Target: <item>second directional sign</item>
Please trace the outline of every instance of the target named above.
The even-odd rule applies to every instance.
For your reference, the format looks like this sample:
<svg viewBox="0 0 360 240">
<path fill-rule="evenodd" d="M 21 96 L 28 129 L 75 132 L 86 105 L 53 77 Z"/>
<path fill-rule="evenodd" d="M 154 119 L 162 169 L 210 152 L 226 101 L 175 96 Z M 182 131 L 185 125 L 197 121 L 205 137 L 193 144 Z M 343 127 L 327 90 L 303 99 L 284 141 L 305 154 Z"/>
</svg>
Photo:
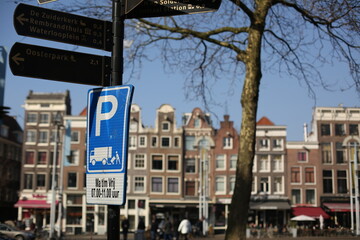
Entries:
<svg viewBox="0 0 360 240">
<path fill-rule="evenodd" d="M 212 12 L 217 10 L 220 6 L 222 0 L 144 0 L 133 9 L 126 13 L 126 18 L 137 18 L 156 17 L 178 15 L 198 13 Z"/>
<path fill-rule="evenodd" d="M 20 43 L 15 43 L 11 49 L 9 56 L 10 67 L 13 74 L 18 76 L 38 78 L 75 83 L 91 85 L 103 85 L 108 84 L 111 73 L 111 58 L 109 57 L 75 52 Z"/>
<path fill-rule="evenodd" d="M 21 35 L 55 41 L 83 46 L 110 51 L 112 50 L 112 23 L 110 22 L 81 16 L 52 10 L 24 4 L 19 4 L 16 8 L 14 14 L 14 26 L 17 33 Z"/>
</svg>

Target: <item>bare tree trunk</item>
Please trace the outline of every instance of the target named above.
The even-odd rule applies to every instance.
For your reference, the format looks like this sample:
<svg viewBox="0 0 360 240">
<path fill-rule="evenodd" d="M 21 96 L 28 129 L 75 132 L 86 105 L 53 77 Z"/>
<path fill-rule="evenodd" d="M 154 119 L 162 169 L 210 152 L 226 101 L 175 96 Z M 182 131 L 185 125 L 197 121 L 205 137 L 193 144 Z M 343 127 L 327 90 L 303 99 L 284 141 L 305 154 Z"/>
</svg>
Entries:
<svg viewBox="0 0 360 240">
<path fill-rule="evenodd" d="M 236 179 L 234 193 L 232 197 L 228 222 L 228 228 L 226 232 L 226 240 L 245 240 L 249 206 L 252 186 L 252 175 L 253 161 L 255 153 L 256 129 L 256 122 L 260 83 L 262 75 L 261 70 L 261 43 L 267 12 L 271 1 L 264 1 L 262 7 L 259 6 L 259 11 L 254 13 L 251 29 L 249 32 L 249 40 L 245 62 L 246 68 L 246 75 L 241 97 L 242 113 L 242 122 L 240 132 L 240 140 L 236 173 Z"/>
</svg>

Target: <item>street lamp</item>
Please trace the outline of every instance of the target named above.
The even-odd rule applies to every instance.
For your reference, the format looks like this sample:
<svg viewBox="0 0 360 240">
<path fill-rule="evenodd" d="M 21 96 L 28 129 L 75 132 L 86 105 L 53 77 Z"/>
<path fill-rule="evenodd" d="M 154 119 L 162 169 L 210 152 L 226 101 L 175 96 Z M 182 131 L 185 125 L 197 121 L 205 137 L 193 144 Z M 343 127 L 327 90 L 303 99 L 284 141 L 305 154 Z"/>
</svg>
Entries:
<svg viewBox="0 0 360 240">
<path fill-rule="evenodd" d="M 53 156 L 52 181 L 51 192 L 52 196 L 51 200 L 50 219 L 50 238 L 51 240 L 54 236 L 55 221 L 56 209 L 56 184 L 57 186 L 56 177 L 56 164 L 58 153 L 59 134 L 59 130 L 62 125 L 62 116 L 60 112 L 57 112 L 55 116 L 54 115 L 53 123 L 56 129 L 54 137 L 54 152 Z"/>
<path fill-rule="evenodd" d="M 360 234 L 360 216 L 359 212 L 360 208 L 359 201 L 359 190 L 358 177 L 359 179 L 358 172 L 358 145 L 360 142 L 360 138 L 356 136 L 349 136 L 344 139 L 343 143 L 343 147 L 347 147 L 348 151 L 350 183 L 350 191 L 351 223 L 351 228 L 353 231 L 354 227 L 354 222 L 353 211 L 354 207 L 353 203 L 355 199 L 355 222 L 356 230 L 355 232 L 358 237 Z M 354 193 L 353 190 L 353 185 L 354 187 Z"/>
</svg>

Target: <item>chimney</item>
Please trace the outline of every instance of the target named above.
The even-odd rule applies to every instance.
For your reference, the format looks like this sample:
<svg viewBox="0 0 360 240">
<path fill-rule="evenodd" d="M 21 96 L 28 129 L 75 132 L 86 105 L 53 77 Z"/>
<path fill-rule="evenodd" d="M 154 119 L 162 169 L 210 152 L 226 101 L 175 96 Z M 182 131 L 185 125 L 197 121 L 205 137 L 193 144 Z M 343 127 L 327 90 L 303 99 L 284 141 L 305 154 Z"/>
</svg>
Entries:
<svg viewBox="0 0 360 240">
<path fill-rule="evenodd" d="M 305 123 L 304 123 L 304 141 L 307 142 L 308 140 L 308 135 L 307 130 L 308 132 L 307 128 L 307 124 Z"/>
</svg>

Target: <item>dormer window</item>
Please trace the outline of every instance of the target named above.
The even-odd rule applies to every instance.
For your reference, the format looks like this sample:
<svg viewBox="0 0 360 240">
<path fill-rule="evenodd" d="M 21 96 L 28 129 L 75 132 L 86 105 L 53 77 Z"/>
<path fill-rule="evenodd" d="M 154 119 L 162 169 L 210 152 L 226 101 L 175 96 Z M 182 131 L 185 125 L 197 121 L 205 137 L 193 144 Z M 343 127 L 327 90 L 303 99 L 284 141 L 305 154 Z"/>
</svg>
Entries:
<svg viewBox="0 0 360 240">
<path fill-rule="evenodd" d="M 195 118 L 194 123 L 194 127 L 196 128 L 200 128 L 200 126 L 201 122 L 199 118 Z"/>
<path fill-rule="evenodd" d="M 137 124 L 138 126 L 137 122 L 133 121 L 131 121 L 130 124 L 130 131 L 132 132 L 136 132 L 137 130 Z"/>
<path fill-rule="evenodd" d="M 233 138 L 231 137 L 224 137 L 223 140 L 223 148 L 226 149 L 232 149 L 233 147 Z"/>
</svg>

